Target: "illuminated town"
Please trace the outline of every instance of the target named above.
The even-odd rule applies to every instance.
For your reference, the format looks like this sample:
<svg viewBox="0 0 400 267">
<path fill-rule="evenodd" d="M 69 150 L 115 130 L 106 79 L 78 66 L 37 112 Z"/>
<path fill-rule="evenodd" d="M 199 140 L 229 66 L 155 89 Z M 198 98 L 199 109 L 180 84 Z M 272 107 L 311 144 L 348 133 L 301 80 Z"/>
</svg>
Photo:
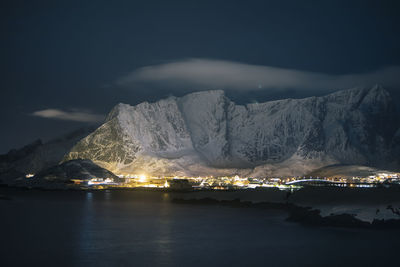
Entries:
<svg viewBox="0 0 400 267">
<path fill-rule="evenodd" d="M 112 178 L 95 178 L 88 180 L 71 179 L 72 183 L 86 189 L 132 188 L 147 188 L 177 190 L 235 190 L 265 188 L 277 188 L 281 190 L 296 190 L 306 186 L 323 186 L 352 187 L 367 188 L 371 187 L 400 185 L 400 173 L 381 173 L 366 177 L 356 177 L 346 178 L 336 177 L 332 178 L 322 177 L 271 177 L 259 178 L 232 176 L 216 177 L 212 176 L 202 177 L 159 177 L 142 174 L 136 175 L 132 174 L 124 175 L 118 175 L 119 182 Z M 28 173 L 25 178 L 30 179 L 34 176 Z"/>
</svg>

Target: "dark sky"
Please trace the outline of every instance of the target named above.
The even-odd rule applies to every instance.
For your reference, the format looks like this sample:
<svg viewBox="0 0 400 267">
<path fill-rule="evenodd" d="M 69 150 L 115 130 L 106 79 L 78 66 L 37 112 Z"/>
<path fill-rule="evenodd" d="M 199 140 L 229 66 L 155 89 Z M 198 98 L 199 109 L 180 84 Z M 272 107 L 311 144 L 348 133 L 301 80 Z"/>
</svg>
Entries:
<svg viewBox="0 0 400 267">
<path fill-rule="evenodd" d="M 115 82 L 142 67 L 166 64 L 191 58 L 226 61 L 335 75 L 369 73 L 389 67 L 400 65 L 400 1 L 283 1 L 203 1 L 34 1 L 2 0 L 0 6 L 0 19 L 1 39 L 0 46 L 1 90 L 0 111 L 2 123 L 0 145 L 0 154 L 40 137 L 46 140 L 87 124 L 89 122 L 77 122 L 76 118 L 84 113 L 105 114 L 118 102 L 136 104 L 145 100 L 152 101 L 171 95 L 182 95 L 193 90 L 158 84 L 147 86 L 135 84 L 120 86 Z M 259 101 L 288 97 L 300 97 L 312 94 L 322 94 L 326 91 L 311 91 L 289 88 L 282 90 L 225 90 L 236 101 Z M 48 119 L 31 113 L 47 109 L 55 109 L 73 113 L 76 115 Z M 396 93 L 397 88 L 388 88 Z"/>
</svg>

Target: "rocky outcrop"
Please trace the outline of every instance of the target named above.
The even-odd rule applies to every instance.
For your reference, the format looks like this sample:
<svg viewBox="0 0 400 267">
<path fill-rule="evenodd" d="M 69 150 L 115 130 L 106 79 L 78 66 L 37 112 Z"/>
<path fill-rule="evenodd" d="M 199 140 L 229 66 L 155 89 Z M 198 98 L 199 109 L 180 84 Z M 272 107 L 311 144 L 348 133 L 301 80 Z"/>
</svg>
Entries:
<svg viewBox="0 0 400 267">
<path fill-rule="evenodd" d="M 119 182 L 119 178 L 111 172 L 95 164 L 90 160 L 83 160 L 79 159 L 77 160 L 73 160 L 57 165 L 51 167 L 40 172 L 33 177 L 29 179 L 35 183 L 49 183 L 53 182 L 60 183 L 68 183 L 72 180 L 78 180 L 87 181 L 93 179 L 105 179 L 109 178 L 114 180 L 115 182 Z"/>
</svg>

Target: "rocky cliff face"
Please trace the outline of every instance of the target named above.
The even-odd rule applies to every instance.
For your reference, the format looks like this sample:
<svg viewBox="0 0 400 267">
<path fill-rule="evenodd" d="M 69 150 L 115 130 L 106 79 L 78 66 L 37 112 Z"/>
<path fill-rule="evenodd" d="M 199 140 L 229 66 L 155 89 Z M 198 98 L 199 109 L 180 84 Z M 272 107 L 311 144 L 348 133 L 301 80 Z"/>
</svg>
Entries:
<svg viewBox="0 0 400 267">
<path fill-rule="evenodd" d="M 326 165 L 339 163 L 368 165 L 375 166 L 394 162 L 399 150 L 399 124 L 390 95 L 380 85 L 369 88 L 344 90 L 322 97 L 314 97 L 302 99 L 289 99 L 244 105 L 236 105 L 225 96 L 223 91 L 209 91 L 193 93 L 180 98 L 171 97 L 154 103 L 145 102 L 135 106 L 119 104 L 111 111 L 105 123 L 73 147 L 64 160 L 81 158 L 88 159 L 116 173 L 138 173 L 142 172 L 158 175 L 187 175 L 222 174 L 275 175 L 302 174 Z"/>
</svg>

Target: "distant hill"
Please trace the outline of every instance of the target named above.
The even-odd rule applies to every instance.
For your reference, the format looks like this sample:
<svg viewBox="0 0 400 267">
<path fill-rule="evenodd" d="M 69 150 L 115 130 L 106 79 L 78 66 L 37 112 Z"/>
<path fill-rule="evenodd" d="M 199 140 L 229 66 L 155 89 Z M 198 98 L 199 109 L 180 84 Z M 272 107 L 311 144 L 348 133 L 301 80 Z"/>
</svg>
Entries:
<svg viewBox="0 0 400 267">
<path fill-rule="evenodd" d="M 111 172 L 95 164 L 90 160 L 76 159 L 78 160 L 73 160 L 56 165 L 41 171 L 34 176 L 35 177 L 28 179 L 38 183 L 67 183 L 74 179 L 80 180 L 101 179 L 112 178 L 116 183 L 121 179 L 115 175 Z"/>
<path fill-rule="evenodd" d="M 372 167 L 356 165 L 332 165 L 330 166 L 322 167 L 307 174 L 306 176 L 317 177 L 341 177 L 345 178 L 354 177 L 366 177 L 379 174 L 380 173 L 392 173 L 391 171 L 374 168 Z"/>
<path fill-rule="evenodd" d="M 82 128 L 67 134 L 59 138 L 43 143 L 40 139 L 20 149 L 13 149 L 6 154 L 0 155 L 0 181 L 6 182 L 8 183 L 13 181 L 19 177 L 23 177 L 30 172 L 34 174 L 44 169 L 59 163 L 68 151 L 81 139 L 85 137 L 93 131 L 96 127 L 90 127 L 88 128 Z"/>
</svg>

